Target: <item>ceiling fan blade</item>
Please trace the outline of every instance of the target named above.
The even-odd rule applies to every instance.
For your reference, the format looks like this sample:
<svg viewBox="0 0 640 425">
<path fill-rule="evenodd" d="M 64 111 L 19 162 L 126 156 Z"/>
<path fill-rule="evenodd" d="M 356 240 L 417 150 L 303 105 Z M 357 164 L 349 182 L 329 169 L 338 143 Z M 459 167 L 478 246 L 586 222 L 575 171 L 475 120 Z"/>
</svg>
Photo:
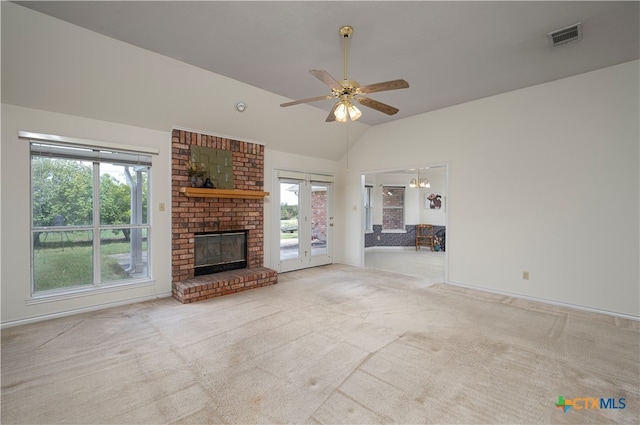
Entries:
<svg viewBox="0 0 640 425">
<path fill-rule="evenodd" d="M 365 97 L 358 97 L 356 100 L 361 104 L 384 113 L 388 115 L 393 115 L 400 111 L 399 109 L 385 104 L 381 102 Z"/>
<path fill-rule="evenodd" d="M 313 102 L 314 101 L 325 100 L 333 98 L 333 96 L 329 95 L 324 95 L 326 96 L 321 96 L 310 98 L 303 99 L 289 102 L 283 103 L 279 106 L 284 107 L 291 106 L 303 103 Z"/>
<path fill-rule="evenodd" d="M 409 86 L 408 82 L 402 79 L 397 79 L 399 80 L 395 80 L 384 82 L 367 85 L 360 87 L 358 91 L 361 93 L 365 94 L 382 91 L 392 90 L 399 89 L 408 88 Z"/>
<path fill-rule="evenodd" d="M 332 122 L 336 120 L 335 114 L 335 110 L 336 110 L 340 103 L 341 102 L 336 102 L 326 119 L 325 121 L 328 122 Z"/>
<path fill-rule="evenodd" d="M 333 90 L 340 91 L 343 89 L 342 85 L 330 75 L 327 71 L 321 70 L 309 70 L 310 73 L 328 86 Z"/>
</svg>

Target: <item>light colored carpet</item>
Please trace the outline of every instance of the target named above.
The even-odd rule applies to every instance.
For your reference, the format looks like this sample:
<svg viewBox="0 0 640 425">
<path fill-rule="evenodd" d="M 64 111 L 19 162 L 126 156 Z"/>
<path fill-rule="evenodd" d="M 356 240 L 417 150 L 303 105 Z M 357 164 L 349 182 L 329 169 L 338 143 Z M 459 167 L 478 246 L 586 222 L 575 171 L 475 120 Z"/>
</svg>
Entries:
<svg viewBox="0 0 640 425">
<path fill-rule="evenodd" d="M 333 265 L 279 275 L 280 284 L 189 305 L 163 299 L 2 330 L 2 423 L 348 423 L 638 423 L 640 412 L 640 323 L 439 284 L 426 286 L 419 279 L 376 270 Z M 625 409 L 570 409 L 566 413 L 554 406 L 561 394 L 567 400 L 581 397 L 625 399 Z"/>
</svg>

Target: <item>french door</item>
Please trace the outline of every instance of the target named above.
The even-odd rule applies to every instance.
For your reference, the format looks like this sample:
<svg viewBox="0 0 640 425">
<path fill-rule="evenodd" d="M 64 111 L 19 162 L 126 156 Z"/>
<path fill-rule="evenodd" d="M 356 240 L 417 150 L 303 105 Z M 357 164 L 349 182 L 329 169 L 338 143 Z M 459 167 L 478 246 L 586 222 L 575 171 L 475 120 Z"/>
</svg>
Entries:
<svg viewBox="0 0 640 425">
<path fill-rule="evenodd" d="M 279 202 L 275 205 L 280 209 L 274 216 L 279 217 L 278 259 L 274 268 L 279 272 L 283 272 L 332 263 L 333 229 L 332 194 L 332 176 L 286 171 L 276 171 L 279 187 Z"/>
</svg>

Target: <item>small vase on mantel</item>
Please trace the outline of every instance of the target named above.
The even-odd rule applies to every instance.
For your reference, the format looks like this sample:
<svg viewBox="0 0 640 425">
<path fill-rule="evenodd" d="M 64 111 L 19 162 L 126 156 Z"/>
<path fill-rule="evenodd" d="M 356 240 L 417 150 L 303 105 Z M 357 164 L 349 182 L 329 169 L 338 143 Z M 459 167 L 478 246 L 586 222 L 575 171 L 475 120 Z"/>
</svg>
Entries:
<svg viewBox="0 0 640 425">
<path fill-rule="evenodd" d="M 202 188 L 205 186 L 205 182 L 203 177 L 199 176 L 191 176 L 190 179 L 190 183 L 191 187 L 196 188 Z"/>
</svg>

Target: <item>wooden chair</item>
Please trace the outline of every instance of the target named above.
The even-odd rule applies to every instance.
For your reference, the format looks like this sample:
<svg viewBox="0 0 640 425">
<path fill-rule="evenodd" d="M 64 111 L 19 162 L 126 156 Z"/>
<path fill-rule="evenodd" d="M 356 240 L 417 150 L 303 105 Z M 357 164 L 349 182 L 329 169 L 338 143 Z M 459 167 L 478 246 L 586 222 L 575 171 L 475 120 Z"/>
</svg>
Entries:
<svg viewBox="0 0 640 425">
<path fill-rule="evenodd" d="M 418 250 L 420 246 L 428 246 L 432 252 L 434 249 L 434 235 L 433 226 L 429 224 L 417 224 L 416 227 L 416 250 Z"/>
</svg>

